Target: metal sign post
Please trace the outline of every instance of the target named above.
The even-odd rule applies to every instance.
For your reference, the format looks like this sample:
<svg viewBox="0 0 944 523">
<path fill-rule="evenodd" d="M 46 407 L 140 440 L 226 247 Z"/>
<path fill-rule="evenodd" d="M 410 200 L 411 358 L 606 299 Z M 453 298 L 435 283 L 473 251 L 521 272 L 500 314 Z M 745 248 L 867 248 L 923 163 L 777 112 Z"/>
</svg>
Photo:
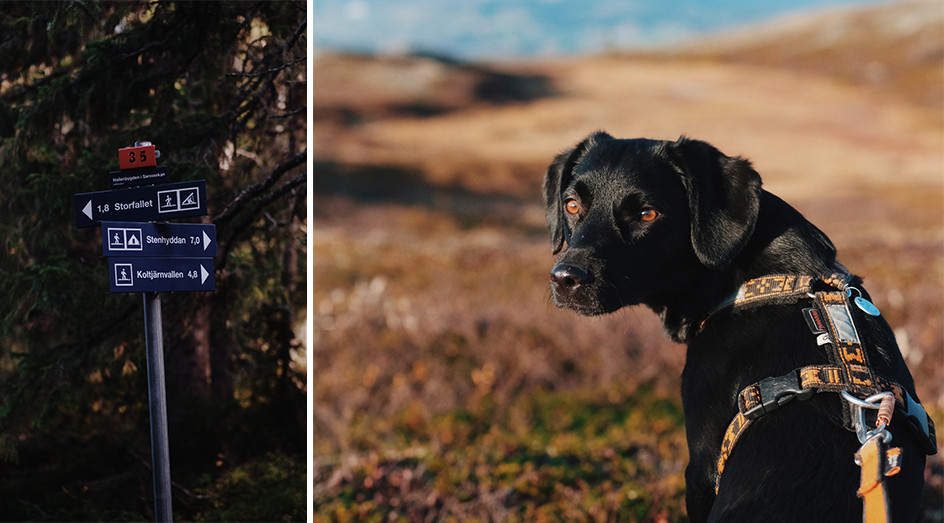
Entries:
<svg viewBox="0 0 944 523">
<path fill-rule="evenodd" d="M 173 521 L 168 438 L 163 350 L 162 319 L 160 295 L 156 292 L 142 292 L 145 318 L 145 331 L 149 400 L 152 458 L 153 479 L 155 492 L 155 520 L 159 522 L 169 522 Z"/>
<path fill-rule="evenodd" d="M 110 288 L 112 293 L 141 292 L 143 297 L 149 402 L 152 465 L 155 499 L 155 521 L 173 522 L 165 380 L 161 304 L 159 292 L 188 291 L 212 291 L 214 287 L 213 259 L 217 254 L 215 225 L 209 224 L 152 223 L 158 220 L 207 215 L 206 181 L 167 183 L 167 167 L 155 165 L 160 152 L 149 142 L 136 142 L 134 147 L 119 149 L 119 171 L 111 173 L 113 191 L 74 194 L 76 224 L 77 228 L 102 227 L 104 256 L 108 257 Z"/>
</svg>

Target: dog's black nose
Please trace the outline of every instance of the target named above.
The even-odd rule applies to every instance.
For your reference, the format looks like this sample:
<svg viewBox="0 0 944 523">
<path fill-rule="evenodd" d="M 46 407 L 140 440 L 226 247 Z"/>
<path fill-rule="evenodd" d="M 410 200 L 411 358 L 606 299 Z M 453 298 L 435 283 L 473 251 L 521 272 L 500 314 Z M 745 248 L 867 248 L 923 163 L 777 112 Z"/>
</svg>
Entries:
<svg viewBox="0 0 944 523">
<path fill-rule="evenodd" d="M 587 271 L 581 267 L 569 264 L 559 264 L 552 269 L 550 279 L 553 285 L 572 290 L 587 282 L 589 275 Z"/>
</svg>

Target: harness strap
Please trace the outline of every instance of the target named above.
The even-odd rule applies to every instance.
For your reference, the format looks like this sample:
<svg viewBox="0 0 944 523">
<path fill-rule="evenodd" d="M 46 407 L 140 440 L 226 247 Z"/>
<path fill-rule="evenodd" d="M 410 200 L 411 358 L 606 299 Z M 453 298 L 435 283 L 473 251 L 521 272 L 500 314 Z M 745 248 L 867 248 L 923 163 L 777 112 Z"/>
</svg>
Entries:
<svg viewBox="0 0 944 523">
<path fill-rule="evenodd" d="M 761 417 L 770 413 L 794 399 L 805 400 L 820 392 L 840 392 L 847 389 L 840 366 L 824 365 L 813 365 L 796 369 L 782 376 L 766 378 L 743 389 L 738 396 L 738 405 L 739 411 L 729 424 L 722 440 L 721 451 L 717 464 L 718 482 L 735 444 L 751 423 Z M 896 412 L 906 416 L 912 428 L 923 437 L 919 437 L 925 452 L 929 454 L 936 454 L 936 438 L 933 423 L 922 406 L 899 384 L 877 376 L 880 389 L 891 391 L 896 399 Z"/>
<path fill-rule="evenodd" d="M 796 369 L 782 376 L 766 378 L 743 389 L 738 396 L 739 411 L 728 426 L 723 438 L 717 466 L 716 494 L 720 483 L 720 478 L 735 444 L 752 422 L 784 405 L 795 398 L 803 400 L 809 399 L 814 393 L 823 390 L 837 391 L 844 390 L 839 368 L 834 366 L 810 366 Z"/>
<path fill-rule="evenodd" d="M 708 313 L 699 326 L 699 331 L 714 317 L 739 309 L 775 304 L 793 303 L 804 297 L 811 297 L 814 284 L 819 281 L 834 288 L 844 290 L 853 277 L 846 267 L 837 261 L 834 267 L 835 272 L 826 277 L 820 278 L 804 275 L 778 274 L 764 276 L 752 279 L 746 282 L 733 294 Z"/>
<path fill-rule="evenodd" d="M 821 311 L 825 313 L 829 334 L 831 356 L 830 360 L 840 365 L 843 379 L 848 390 L 855 395 L 866 396 L 873 394 L 878 391 L 876 380 L 869 363 L 867 354 L 863 347 L 849 308 L 846 294 L 843 290 L 832 292 L 816 292 L 814 302 Z"/>
<path fill-rule="evenodd" d="M 802 275 L 785 275 L 779 274 L 764 276 L 750 280 L 741 286 L 736 293 L 723 301 L 705 317 L 699 326 L 699 329 L 703 328 L 708 321 L 726 312 L 740 308 L 792 302 L 811 293 L 814 278 Z"/>
</svg>

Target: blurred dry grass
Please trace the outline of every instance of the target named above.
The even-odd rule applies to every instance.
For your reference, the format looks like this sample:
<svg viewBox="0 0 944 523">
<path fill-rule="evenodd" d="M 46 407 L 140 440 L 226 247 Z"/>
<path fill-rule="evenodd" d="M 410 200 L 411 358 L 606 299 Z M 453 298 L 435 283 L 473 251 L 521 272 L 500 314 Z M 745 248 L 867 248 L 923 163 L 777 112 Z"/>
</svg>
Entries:
<svg viewBox="0 0 944 523">
<path fill-rule="evenodd" d="M 546 275 L 553 262 L 545 232 L 539 192 L 544 169 L 554 154 L 600 127 L 616 135 L 673 139 L 682 134 L 712 142 L 727 153 L 750 157 L 770 190 L 791 202 L 833 239 L 845 264 L 862 277 L 898 336 L 924 401 L 944 428 L 944 130 L 940 95 L 944 68 L 944 12 L 928 21 L 928 2 L 897 3 L 898 16 L 874 8 L 893 25 L 912 12 L 924 17 L 910 37 L 913 47 L 876 40 L 892 32 L 875 29 L 882 16 L 842 26 L 846 34 L 860 26 L 868 33 L 788 60 L 773 51 L 769 39 L 742 38 L 711 50 L 468 66 L 430 57 L 363 57 L 318 53 L 314 71 L 314 330 L 312 386 L 315 418 L 316 503 L 338 518 L 391 513 L 406 517 L 535 517 L 582 506 L 582 520 L 615 514 L 641 520 L 678 519 L 681 494 L 678 483 L 685 458 L 679 419 L 655 417 L 658 426 L 675 423 L 670 448 L 636 433 L 629 443 L 605 432 L 603 424 L 637 433 L 616 411 L 646 411 L 644 403 L 676 405 L 685 349 L 666 340 L 654 315 L 642 307 L 591 320 L 558 310 L 550 303 Z M 579 476 L 546 493 L 530 491 L 521 459 L 520 448 L 543 447 L 564 436 L 584 440 L 588 449 L 557 441 L 574 452 L 576 464 L 559 463 L 539 452 L 537 490 L 569 466 L 610 469 L 608 454 L 624 443 L 664 466 L 623 480 L 646 482 L 609 499 L 591 486 L 604 475 Z M 882 83 L 850 74 L 873 48 L 872 62 L 894 63 Z M 920 46 L 921 65 L 902 70 L 894 52 Z M 779 39 L 781 49 L 794 49 L 811 33 L 793 29 Z M 595 432 L 572 420 L 582 410 L 594 413 Z M 931 500 L 940 500 L 940 473 L 932 477 Z M 454 467 L 470 467 L 464 479 L 445 479 Z M 548 416 L 561 419 L 559 427 L 535 429 Z M 940 520 L 941 513 L 929 509 L 928 521 Z"/>
</svg>

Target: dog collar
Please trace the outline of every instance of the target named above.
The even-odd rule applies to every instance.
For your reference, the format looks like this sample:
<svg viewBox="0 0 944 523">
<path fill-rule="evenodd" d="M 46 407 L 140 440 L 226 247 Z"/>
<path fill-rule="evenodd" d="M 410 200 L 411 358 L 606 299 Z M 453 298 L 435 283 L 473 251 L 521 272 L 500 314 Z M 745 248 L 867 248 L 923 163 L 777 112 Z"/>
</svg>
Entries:
<svg viewBox="0 0 944 523">
<path fill-rule="evenodd" d="M 738 290 L 709 312 L 699 325 L 698 331 L 701 331 L 710 320 L 739 310 L 767 305 L 793 303 L 803 298 L 813 298 L 814 286 L 819 282 L 831 287 L 844 291 L 848 288 L 853 277 L 845 267 L 835 261 L 834 272 L 826 277 L 814 277 L 806 275 L 797 275 L 779 274 L 763 276 L 749 280 L 740 286 Z M 856 301 L 864 311 L 867 304 L 872 305 L 863 298 Z"/>
</svg>

